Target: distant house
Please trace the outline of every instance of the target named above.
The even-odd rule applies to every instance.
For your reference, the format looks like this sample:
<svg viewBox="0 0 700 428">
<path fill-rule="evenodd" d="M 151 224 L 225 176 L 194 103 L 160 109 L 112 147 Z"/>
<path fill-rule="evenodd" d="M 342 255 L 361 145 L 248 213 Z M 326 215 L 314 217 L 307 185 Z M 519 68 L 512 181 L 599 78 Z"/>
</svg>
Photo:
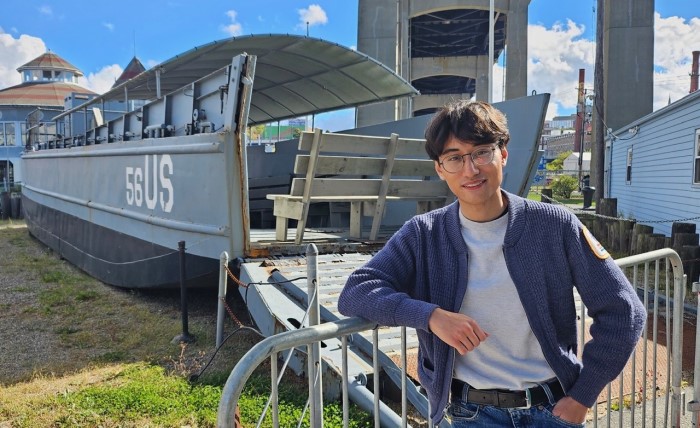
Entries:
<svg viewBox="0 0 700 428">
<path fill-rule="evenodd" d="M 563 171 L 579 171 L 579 161 L 580 153 L 572 153 L 563 161 Z M 583 154 L 582 163 L 581 167 L 582 171 L 590 171 L 591 156 L 591 152 L 584 152 Z"/>
<path fill-rule="evenodd" d="M 16 86 L 0 89 L 0 158 L 0 189 L 4 190 L 15 183 L 22 181 L 21 154 L 28 142 L 28 134 L 56 137 L 57 131 L 51 118 L 63 110 L 66 99 L 79 94 L 84 98 L 95 96 L 94 92 L 77 85 L 78 78 L 84 74 L 73 65 L 54 53 L 47 52 L 16 69 L 22 75 L 22 82 Z"/>
<path fill-rule="evenodd" d="M 605 197 L 616 198 L 619 215 L 636 219 L 641 223 L 663 220 L 669 220 L 658 223 L 650 223 L 656 231 L 670 237 L 672 220 L 696 218 L 690 221 L 700 225 L 700 179 L 700 91 L 696 91 L 675 102 L 640 119 L 617 131 L 614 140 L 607 143 L 605 172 L 606 176 L 606 188 Z"/>
</svg>

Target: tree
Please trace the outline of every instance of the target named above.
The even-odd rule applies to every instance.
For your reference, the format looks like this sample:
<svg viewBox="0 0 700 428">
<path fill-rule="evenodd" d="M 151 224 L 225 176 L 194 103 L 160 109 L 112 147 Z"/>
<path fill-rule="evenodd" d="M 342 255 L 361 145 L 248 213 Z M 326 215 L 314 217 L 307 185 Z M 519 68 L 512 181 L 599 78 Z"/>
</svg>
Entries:
<svg viewBox="0 0 700 428">
<path fill-rule="evenodd" d="M 563 169 L 563 163 L 566 158 L 571 154 L 572 154 L 572 151 L 567 151 L 558 155 L 554 160 L 550 162 L 546 165 L 546 169 L 550 171 L 558 171 Z"/>
<path fill-rule="evenodd" d="M 572 193 L 578 186 L 577 179 L 569 175 L 560 175 L 552 180 L 551 185 L 552 190 L 553 194 L 562 198 L 566 199 L 570 199 Z"/>
<path fill-rule="evenodd" d="M 259 140 L 261 136 L 264 132 L 266 125 L 262 124 L 260 125 L 256 125 L 248 127 L 249 135 L 251 140 Z"/>
</svg>

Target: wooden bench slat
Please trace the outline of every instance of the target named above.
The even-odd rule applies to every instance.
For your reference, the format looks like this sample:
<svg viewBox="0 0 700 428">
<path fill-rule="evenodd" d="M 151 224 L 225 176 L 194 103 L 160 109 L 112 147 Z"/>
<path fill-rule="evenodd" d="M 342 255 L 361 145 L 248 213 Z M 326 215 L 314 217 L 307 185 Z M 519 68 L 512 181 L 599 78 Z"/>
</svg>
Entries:
<svg viewBox="0 0 700 428">
<path fill-rule="evenodd" d="M 389 137 L 363 136 L 359 135 L 332 133 L 324 133 L 320 151 L 325 152 L 346 153 L 385 156 L 389 145 Z M 399 138 L 397 146 L 397 156 L 415 157 L 422 158 L 426 157 L 425 147 L 425 140 L 421 139 Z M 299 150 L 304 151 L 310 151 L 313 139 L 313 132 L 303 132 L 299 140 Z"/>
<path fill-rule="evenodd" d="M 361 175 L 382 176 L 385 162 L 385 158 L 369 157 L 329 156 L 320 155 L 317 161 L 316 170 L 316 175 L 329 175 L 333 174 L 342 176 L 351 175 Z M 401 176 L 435 176 L 435 172 L 434 161 L 427 159 L 402 159 L 395 159 L 391 173 L 392 177 Z M 309 155 L 298 155 L 295 162 L 294 173 L 305 175 L 308 169 Z"/>
<path fill-rule="evenodd" d="M 376 239 L 387 201 L 416 201 L 418 213 L 444 205 L 451 199 L 451 194 L 445 182 L 430 178 L 435 176 L 434 162 L 427 158 L 424 148 L 425 140 L 400 138 L 394 133 L 390 138 L 344 134 L 323 133 L 318 129 L 313 132 L 303 132 L 299 142 L 299 150 L 309 152 L 295 156 L 294 173 L 300 176 L 292 180 L 289 194 L 267 194 L 266 198 L 274 202 L 274 212 L 276 219 L 276 236 L 278 240 L 286 240 L 288 219 L 298 219 L 296 243 L 300 244 L 303 236 L 310 205 L 317 202 L 335 203 L 344 202 L 349 204 L 350 222 L 350 236 L 359 238 L 361 234 L 361 222 L 363 214 L 373 216 L 370 240 Z"/>
<path fill-rule="evenodd" d="M 315 178 L 313 188 L 312 197 L 337 195 L 356 196 L 378 196 L 381 183 L 381 179 L 348 179 L 326 178 Z M 386 195 L 409 199 L 417 197 L 426 197 L 445 198 L 449 195 L 446 183 L 438 180 L 425 180 L 391 179 Z M 292 183 L 290 195 L 295 196 L 302 196 L 305 183 L 305 179 L 295 178 Z"/>
</svg>

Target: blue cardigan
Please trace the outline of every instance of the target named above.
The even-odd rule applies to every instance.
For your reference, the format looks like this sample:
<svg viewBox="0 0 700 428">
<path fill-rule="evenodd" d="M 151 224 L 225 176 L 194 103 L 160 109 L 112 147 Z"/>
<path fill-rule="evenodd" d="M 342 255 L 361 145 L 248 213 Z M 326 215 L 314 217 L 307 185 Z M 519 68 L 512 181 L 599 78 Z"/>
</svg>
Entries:
<svg viewBox="0 0 700 428">
<path fill-rule="evenodd" d="M 600 259 L 601 252 L 584 237 L 582 224 L 570 211 L 554 205 L 532 201 L 504 192 L 509 202 L 508 223 L 503 249 L 508 270 L 514 282 L 532 329 L 542 348 L 545 357 L 569 396 L 589 407 L 593 405 L 602 389 L 621 372 L 640 337 L 646 318 L 646 312 L 633 287 L 611 257 Z M 408 326 L 416 329 L 419 341 L 418 372 L 420 382 L 426 390 L 432 409 L 431 419 L 436 423 L 441 420 L 448 401 L 455 351 L 429 331 L 428 319 L 437 307 L 458 313 L 466 290 L 468 275 L 468 250 L 461 233 L 458 201 L 448 206 L 413 218 L 406 223 L 367 264 L 355 271 L 348 279 L 338 301 L 338 311 L 347 316 L 359 316 L 387 326 Z M 593 339 L 584 346 L 582 361 L 577 358 L 577 320 L 573 291 L 574 285 L 594 322 L 589 329 Z"/>
</svg>

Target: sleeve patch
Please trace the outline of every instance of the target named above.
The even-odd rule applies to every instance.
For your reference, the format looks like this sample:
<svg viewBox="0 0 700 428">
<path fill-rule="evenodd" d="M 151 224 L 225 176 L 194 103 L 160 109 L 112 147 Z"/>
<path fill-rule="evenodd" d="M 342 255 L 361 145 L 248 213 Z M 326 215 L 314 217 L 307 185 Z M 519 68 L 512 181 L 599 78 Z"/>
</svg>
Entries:
<svg viewBox="0 0 700 428">
<path fill-rule="evenodd" d="M 585 238 L 594 255 L 598 258 L 602 260 L 611 256 L 606 249 L 602 245 L 592 234 L 585 226 L 582 226 L 582 231 Z"/>
</svg>

